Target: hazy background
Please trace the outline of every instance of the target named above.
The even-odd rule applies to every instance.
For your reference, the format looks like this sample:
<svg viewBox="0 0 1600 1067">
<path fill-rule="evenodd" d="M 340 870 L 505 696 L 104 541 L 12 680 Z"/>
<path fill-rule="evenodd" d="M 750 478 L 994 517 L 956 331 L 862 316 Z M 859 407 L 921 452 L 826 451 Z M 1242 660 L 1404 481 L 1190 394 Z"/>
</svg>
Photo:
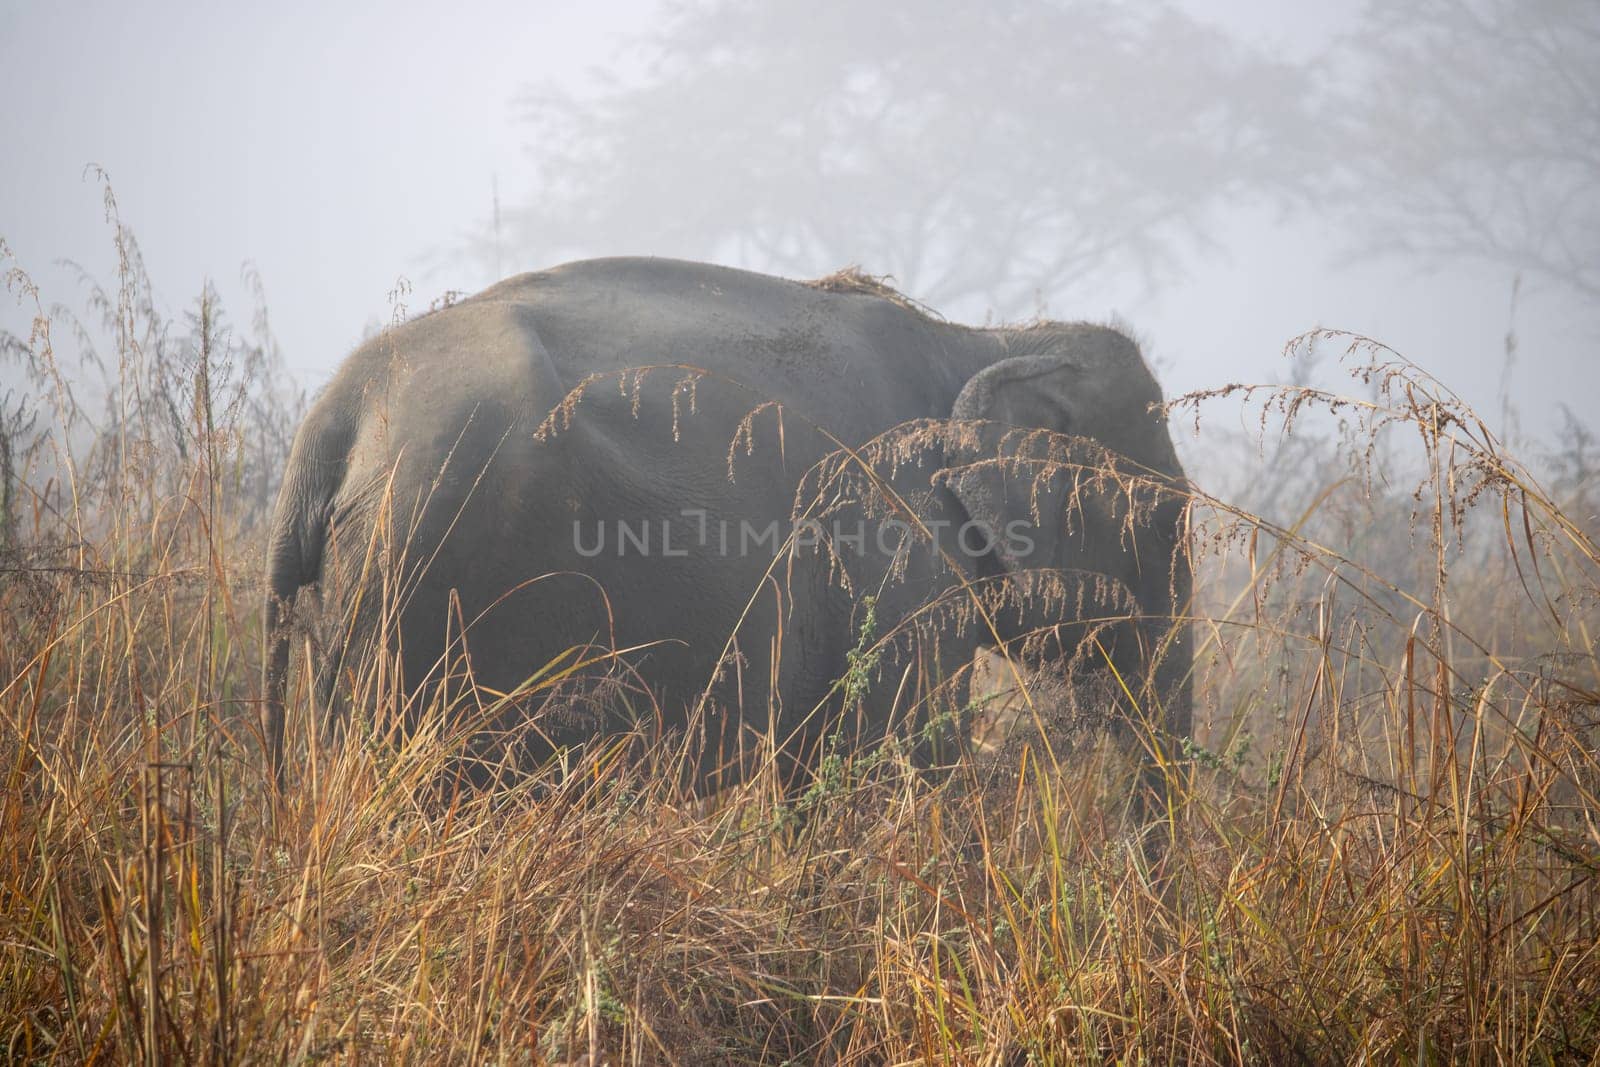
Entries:
<svg viewBox="0 0 1600 1067">
<path fill-rule="evenodd" d="M 898 5 L 683 3 L 385 5 L 0 2 L 0 236 L 50 300 L 75 299 L 68 259 L 107 279 L 115 266 L 98 183 L 84 165 L 103 166 L 166 307 L 180 313 L 210 278 L 237 322 L 249 318 L 240 265 L 255 264 L 287 365 L 313 389 L 360 338 L 404 308 L 419 312 L 447 290 L 475 291 L 497 277 L 582 256 L 627 253 L 685 255 L 808 277 L 854 262 L 958 319 L 1119 316 L 1144 339 L 1170 392 L 1290 374 L 1280 354 L 1290 337 L 1322 325 L 1382 338 L 1458 390 L 1502 430 L 1504 385 L 1527 436 L 1548 437 L 1563 402 L 1591 421 L 1600 372 L 1600 5 L 1588 0 L 1419 0 L 1368 7 L 1353 0 L 1152 4 L 1093 2 Z M 27 317 L 6 298 L 0 324 L 17 330 Z"/>
</svg>

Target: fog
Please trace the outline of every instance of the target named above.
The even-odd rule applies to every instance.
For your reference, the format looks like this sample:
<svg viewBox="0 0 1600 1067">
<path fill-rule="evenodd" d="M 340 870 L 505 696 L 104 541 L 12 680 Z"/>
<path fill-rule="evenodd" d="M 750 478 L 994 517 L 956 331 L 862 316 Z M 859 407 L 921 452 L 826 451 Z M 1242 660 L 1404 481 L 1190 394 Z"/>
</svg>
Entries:
<svg viewBox="0 0 1600 1067">
<path fill-rule="evenodd" d="M 5 4 L 0 9 L 1 236 L 49 300 L 74 300 L 70 259 L 103 278 L 116 267 L 93 163 L 104 169 L 165 304 L 179 312 L 211 278 L 237 321 L 248 317 L 241 265 L 255 264 L 291 372 L 314 388 L 365 333 L 442 295 L 584 255 L 692 255 L 785 274 L 818 275 L 852 262 L 958 319 L 1117 317 L 1145 341 L 1169 392 L 1287 376 L 1284 343 L 1317 326 L 1375 336 L 1443 379 L 1501 428 L 1504 390 L 1524 435 L 1547 439 L 1561 403 L 1585 409 L 1600 385 L 1596 272 L 1600 267 L 1600 33 L 1590 4 L 1477 0 L 1473 4 L 1189 3 L 1166 9 L 1108 3 L 1011 3 L 978 14 L 951 3 L 859 13 L 856 6 L 626 3 L 416 5 Z M 1529 39 L 1474 53 L 1470 33 L 1505 34 L 1508 17 Z M 1373 40 L 1414 41 L 1421 53 L 1383 57 Z M 6 299 L 0 324 L 18 330 L 27 311 Z"/>
</svg>

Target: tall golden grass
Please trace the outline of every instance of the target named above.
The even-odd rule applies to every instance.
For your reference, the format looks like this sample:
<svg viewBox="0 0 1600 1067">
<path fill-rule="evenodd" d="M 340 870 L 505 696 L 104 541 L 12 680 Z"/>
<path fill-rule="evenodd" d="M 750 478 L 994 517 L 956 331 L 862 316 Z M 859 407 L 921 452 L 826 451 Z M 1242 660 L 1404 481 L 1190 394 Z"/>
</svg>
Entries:
<svg viewBox="0 0 1600 1067">
<path fill-rule="evenodd" d="M 259 738 L 261 466 L 275 461 L 262 426 L 293 411 L 262 404 L 262 351 L 231 337 L 207 295 L 184 336 L 158 319 L 133 244 L 118 224 L 119 287 L 90 295 L 112 338 L 103 417 L 89 419 L 69 390 L 50 316 L 6 350 L 34 376 L 36 409 L 6 408 L 6 520 L 0 588 L 0 1037 L 9 1059 L 57 1062 L 699 1063 L 714 1062 L 1585 1062 L 1600 1050 L 1600 669 L 1593 632 L 1600 585 L 1593 488 L 1580 478 L 1544 486 L 1458 399 L 1398 356 L 1362 338 L 1308 337 L 1341 346 L 1358 385 L 1348 397 L 1301 385 L 1185 397 L 1173 424 L 1240 402 L 1264 420 L 1275 520 L 1202 493 L 1194 505 L 1199 573 L 1196 737 L 1175 752 L 1143 723 L 1133 730 L 1167 782 L 1162 810 L 1135 825 L 1131 761 L 1090 738 L 1056 749 L 1023 735 L 992 760 L 935 780 L 892 753 L 849 753 L 828 766 L 797 829 L 770 771 L 701 805 L 681 803 L 671 760 L 625 765 L 610 748 L 495 790 L 440 792 L 437 772 L 468 740 L 434 727 L 395 747 L 356 730 L 336 747 L 320 742 L 302 670 L 290 695 L 292 788 L 276 797 Z M 1343 421 L 1332 437 L 1308 428 L 1317 411 Z M 37 302 L 23 274 L 12 273 L 13 292 Z"/>
</svg>

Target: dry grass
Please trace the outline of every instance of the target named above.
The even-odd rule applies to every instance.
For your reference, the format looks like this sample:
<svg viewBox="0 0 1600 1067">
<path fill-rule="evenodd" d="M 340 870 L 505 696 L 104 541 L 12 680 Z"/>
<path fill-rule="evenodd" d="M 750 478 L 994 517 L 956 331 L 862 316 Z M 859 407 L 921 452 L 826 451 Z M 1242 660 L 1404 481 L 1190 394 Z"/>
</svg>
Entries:
<svg viewBox="0 0 1600 1067">
<path fill-rule="evenodd" d="M 827 292 L 857 294 L 899 305 L 935 319 L 942 320 L 942 316 L 932 309 L 901 292 L 894 285 L 891 276 L 870 274 L 852 263 L 825 276 L 803 282 L 807 286 Z"/>
<path fill-rule="evenodd" d="M 69 452 L 66 404 L 6 438 L 15 471 L 0 580 L 0 1036 L 11 1059 L 56 1061 L 605 1062 L 1584 1062 L 1600 1049 L 1600 817 L 1594 625 L 1600 561 L 1583 485 L 1545 488 L 1440 386 L 1374 345 L 1351 346 L 1367 398 L 1351 401 L 1299 386 L 1255 397 L 1272 426 L 1336 407 L 1352 429 L 1349 472 L 1330 459 L 1285 489 L 1276 523 L 1203 497 L 1194 510 L 1203 559 L 1196 739 L 1184 752 L 1164 751 L 1136 724 L 1167 782 L 1165 809 L 1142 828 L 1130 822 L 1133 769 L 1119 747 L 1018 731 L 943 780 L 913 773 L 892 751 L 831 760 L 797 829 L 768 773 L 708 804 L 680 803 L 669 760 L 628 768 L 606 751 L 494 792 L 443 792 L 436 771 L 465 740 L 427 731 L 405 744 L 315 744 L 304 684 L 291 694 L 292 750 L 304 753 L 291 792 L 276 801 L 259 752 L 259 535 L 249 522 L 242 407 L 214 404 L 229 348 L 205 310 L 180 376 L 155 377 L 137 302 L 112 298 L 123 418 L 99 424 L 87 452 Z M 23 345 L 49 386 L 55 355 L 46 329 Z"/>
</svg>

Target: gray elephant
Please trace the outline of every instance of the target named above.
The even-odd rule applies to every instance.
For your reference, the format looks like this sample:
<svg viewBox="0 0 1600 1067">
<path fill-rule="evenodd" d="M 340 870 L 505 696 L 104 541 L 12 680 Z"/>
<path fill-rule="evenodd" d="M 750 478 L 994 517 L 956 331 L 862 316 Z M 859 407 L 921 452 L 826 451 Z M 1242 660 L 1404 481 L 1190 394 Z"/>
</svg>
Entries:
<svg viewBox="0 0 1600 1067">
<path fill-rule="evenodd" d="M 493 708 L 488 726 L 519 726 L 524 760 L 640 725 L 684 742 L 701 789 L 729 783 L 747 772 L 755 735 L 768 735 L 791 766 L 804 767 L 847 726 L 860 742 L 926 719 L 935 694 L 959 695 L 964 670 L 978 645 L 1002 645 L 1114 668 L 1117 685 L 1176 737 L 1189 731 L 1188 567 L 1183 476 L 1160 409 L 1161 393 L 1135 345 L 1116 330 L 1078 323 L 981 330 L 947 323 L 856 273 L 805 284 L 727 268 L 661 259 L 587 260 L 517 277 L 372 338 L 343 364 L 298 431 L 272 522 L 268 563 L 267 740 L 281 773 L 290 604 L 313 583 L 330 638 L 319 649 L 320 706 L 347 701 L 375 650 L 391 652 L 416 709 L 428 694 L 478 694 L 471 706 Z"/>
</svg>

